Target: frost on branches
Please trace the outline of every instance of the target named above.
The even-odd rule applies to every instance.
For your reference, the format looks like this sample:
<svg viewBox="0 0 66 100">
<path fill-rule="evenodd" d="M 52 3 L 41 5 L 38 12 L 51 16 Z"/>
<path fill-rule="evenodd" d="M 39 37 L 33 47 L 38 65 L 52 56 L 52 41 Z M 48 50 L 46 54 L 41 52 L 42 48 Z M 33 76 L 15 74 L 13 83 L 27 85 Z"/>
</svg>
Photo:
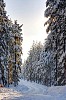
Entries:
<svg viewBox="0 0 66 100">
<path fill-rule="evenodd" d="M 48 24 L 48 27 L 46 31 L 48 31 L 46 32 L 52 35 L 52 36 L 51 40 L 53 41 L 52 46 L 53 44 L 53 49 L 55 64 L 56 62 L 55 66 L 55 69 L 54 74 L 55 72 L 55 76 L 54 80 L 55 78 L 54 84 L 57 85 L 65 85 L 66 83 L 66 64 L 65 66 L 66 60 L 66 1 L 64 0 L 47 0 L 46 5 L 47 8 L 45 12 L 45 15 L 48 19 L 48 21 L 44 24 Z"/>
<path fill-rule="evenodd" d="M 4 86 L 8 84 L 8 85 L 14 83 L 14 85 L 18 84 L 18 74 L 20 73 L 21 69 L 21 67 L 20 69 L 22 63 L 21 59 L 22 49 L 21 44 L 23 39 L 22 38 L 22 32 L 21 34 L 22 28 L 21 30 L 22 25 L 17 24 L 17 21 L 15 21 L 14 25 L 11 20 L 10 21 L 6 15 L 5 6 L 5 4 L 3 0 L 0 0 L 0 84 L 3 84 Z"/>
<path fill-rule="evenodd" d="M 29 56 L 23 66 L 24 70 L 23 72 L 24 78 L 28 79 L 29 80 L 37 82 L 48 86 L 55 85 L 66 85 L 66 0 L 47 0 L 46 3 L 45 17 L 49 18 L 48 19 L 46 23 L 44 24 L 49 26 L 47 27 L 46 31 L 48 34 L 48 36 L 45 43 L 44 44 L 41 50 L 40 55 L 39 55 L 38 52 L 36 56 L 36 50 L 38 49 L 34 48 L 33 47 L 31 51 L 30 49 L 30 53 Z M 41 58 L 37 60 L 38 56 Z M 35 47 L 35 45 L 33 46 Z"/>
</svg>

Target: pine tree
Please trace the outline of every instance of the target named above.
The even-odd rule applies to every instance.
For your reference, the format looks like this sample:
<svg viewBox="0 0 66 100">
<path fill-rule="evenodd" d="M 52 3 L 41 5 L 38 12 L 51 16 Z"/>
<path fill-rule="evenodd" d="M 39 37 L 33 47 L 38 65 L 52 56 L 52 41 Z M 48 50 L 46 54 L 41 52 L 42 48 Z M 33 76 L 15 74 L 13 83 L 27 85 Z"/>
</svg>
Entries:
<svg viewBox="0 0 66 100">
<path fill-rule="evenodd" d="M 39 77 L 40 79 L 39 75 L 40 76 L 38 71 L 37 68 L 37 64 L 40 59 L 40 54 L 43 46 L 42 45 L 39 41 L 39 43 L 36 42 L 36 44 L 33 40 L 33 46 L 32 44 L 31 48 L 29 52 L 29 55 L 24 65 L 23 64 L 24 68 L 23 66 L 24 70 L 24 73 L 23 71 L 24 77 L 25 78 L 27 78 L 25 79 L 32 81 L 40 83 L 39 82 Z"/>
<path fill-rule="evenodd" d="M 53 44 L 54 59 L 55 63 L 56 61 L 55 68 L 55 72 L 54 70 L 55 75 L 54 82 L 55 85 L 62 85 L 66 84 L 66 80 L 65 75 L 66 72 L 64 67 L 65 59 L 65 26 L 66 22 L 65 24 L 66 16 L 66 6 L 65 8 L 66 1 L 64 0 L 47 0 L 46 5 L 47 8 L 45 12 L 45 16 L 49 18 L 47 22 L 44 24 L 48 24 L 48 27 L 46 31 L 50 34 L 52 35 L 51 39 L 53 42 L 52 46 Z"/>
<path fill-rule="evenodd" d="M 14 60 L 13 73 L 13 80 L 16 86 L 16 82 L 18 84 L 19 79 L 18 78 L 19 70 L 21 72 L 22 59 L 21 61 L 22 48 L 21 45 L 23 44 L 21 44 L 23 40 L 23 39 L 21 35 L 22 35 L 21 31 L 22 31 L 21 27 L 23 26 L 16 23 L 18 22 L 16 20 L 15 23 L 13 25 L 13 31 L 14 37 L 13 35 L 14 39 L 14 59 L 11 60 Z"/>
<path fill-rule="evenodd" d="M 14 25 L 11 20 L 10 21 L 6 15 L 5 6 L 5 4 L 3 0 L 0 0 L 0 80 L 2 80 L 0 83 L 4 85 L 8 84 L 9 87 L 9 84 L 14 82 L 15 85 L 18 84 L 19 74 L 21 71 L 22 59 L 21 61 L 22 47 L 22 42 L 23 40 L 21 31 L 22 31 L 21 27 L 23 26 L 18 24 L 17 25 L 17 21 L 15 21 Z"/>
<path fill-rule="evenodd" d="M 6 77 L 7 79 L 7 74 L 6 76 L 7 72 L 7 46 L 8 48 L 7 41 L 8 35 L 7 31 L 7 27 L 8 17 L 6 16 L 5 5 L 4 1 L 2 0 L 0 0 L 0 65 L 1 75 L 1 79 L 3 83 L 4 86 L 5 84 L 6 79 L 7 81 Z"/>
</svg>

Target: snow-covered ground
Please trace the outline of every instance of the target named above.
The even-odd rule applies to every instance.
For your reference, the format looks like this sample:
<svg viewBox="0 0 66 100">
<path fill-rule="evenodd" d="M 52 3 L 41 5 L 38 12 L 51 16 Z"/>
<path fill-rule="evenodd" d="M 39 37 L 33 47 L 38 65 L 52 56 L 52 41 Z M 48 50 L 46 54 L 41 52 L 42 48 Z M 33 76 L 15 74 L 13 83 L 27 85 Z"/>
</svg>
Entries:
<svg viewBox="0 0 66 100">
<path fill-rule="evenodd" d="M 66 86 L 59 86 L 53 87 L 55 86 L 50 87 L 42 86 L 44 85 L 37 84 L 33 82 L 32 83 L 25 80 L 20 80 L 19 85 L 16 87 L 11 86 L 8 88 L 0 88 L 0 100 L 66 100 Z"/>
</svg>

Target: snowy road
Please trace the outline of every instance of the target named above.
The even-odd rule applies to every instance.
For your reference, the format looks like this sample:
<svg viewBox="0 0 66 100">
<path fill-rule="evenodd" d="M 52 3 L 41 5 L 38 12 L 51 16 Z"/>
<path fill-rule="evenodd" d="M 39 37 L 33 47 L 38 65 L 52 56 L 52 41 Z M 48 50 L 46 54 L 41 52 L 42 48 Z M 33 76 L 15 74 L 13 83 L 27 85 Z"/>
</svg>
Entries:
<svg viewBox="0 0 66 100">
<path fill-rule="evenodd" d="M 55 87 L 48 87 L 34 83 L 35 82 L 30 83 L 32 82 L 26 82 L 28 81 L 21 80 L 18 86 L 16 87 L 12 87 L 12 86 L 8 88 L 0 88 L 0 100 L 66 100 L 66 86 L 58 87 L 59 86 Z"/>
</svg>

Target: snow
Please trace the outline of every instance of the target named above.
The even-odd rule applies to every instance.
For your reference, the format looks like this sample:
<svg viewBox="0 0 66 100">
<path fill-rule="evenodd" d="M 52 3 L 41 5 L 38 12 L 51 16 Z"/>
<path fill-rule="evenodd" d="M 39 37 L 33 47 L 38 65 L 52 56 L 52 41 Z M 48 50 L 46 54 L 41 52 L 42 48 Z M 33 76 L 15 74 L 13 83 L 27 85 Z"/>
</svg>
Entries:
<svg viewBox="0 0 66 100">
<path fill-rule="evenodd" d="M 25 80 L 20 80 L 19 85 L 16 87 L 11 86 L 8 88 L 0 88 L 0 100 L 66 100 L 66 86 L 57 86 L 47 87 L 43 85 L 38 84 L 33 82 L 29 82 Z"/>
<path fill-rule="evenodd" d="M 66 54 L 66 50 L 65 53 L 62 54 L 59 60 L 59 63 L 62 62 L 62 61 Z"/>
</svg>

